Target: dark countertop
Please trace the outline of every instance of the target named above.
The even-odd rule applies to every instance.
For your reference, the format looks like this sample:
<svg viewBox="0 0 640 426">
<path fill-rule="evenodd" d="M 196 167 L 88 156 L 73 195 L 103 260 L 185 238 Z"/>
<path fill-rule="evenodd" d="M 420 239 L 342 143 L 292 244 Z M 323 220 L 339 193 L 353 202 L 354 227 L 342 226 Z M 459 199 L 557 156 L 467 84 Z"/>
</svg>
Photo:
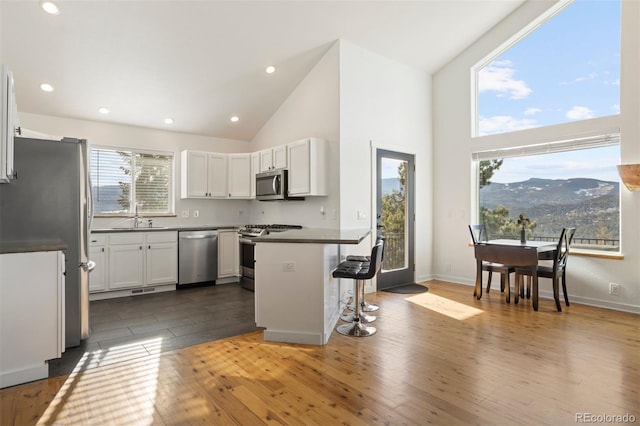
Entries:
<svg viewBox="0 0 640 426">
<path fill-rule="evenodd" d="M 257 243 L 302 243 L 325 244 L 358 244 L 371 233 L 371 229 L 351 229 L 347 230 L 333 229 L 305 228 L 301 229 L 289 230 L 281 232 L 271 232 L 270 234 L 252 238 L 250 239 Z"/>
<path fill-rule="evenodd" d="M 53 251 L 66 250 L 69 246 L 61 240 L 35 240 L 31 241 L 4 241 L 0 242 L 0 254 L 19 253 L 36 252 Z"/>
<path fill-rule="evenodd" d="M 143 226 L 136 228 L 123 227 L 121 228 L 95 228 L 91 230 L 91 233 L 97 234 L 102 233 L 137 232 L 142 232 L 173 231 L 187 231 L 210 230 L 229 230 L 236 229 L 240 226 L 230 225 L 226 226 L 208 225 L 200 225 L 198 226 L 184 226 L 162 227 L 159 226 L 150 228 Z"/>
</svg>

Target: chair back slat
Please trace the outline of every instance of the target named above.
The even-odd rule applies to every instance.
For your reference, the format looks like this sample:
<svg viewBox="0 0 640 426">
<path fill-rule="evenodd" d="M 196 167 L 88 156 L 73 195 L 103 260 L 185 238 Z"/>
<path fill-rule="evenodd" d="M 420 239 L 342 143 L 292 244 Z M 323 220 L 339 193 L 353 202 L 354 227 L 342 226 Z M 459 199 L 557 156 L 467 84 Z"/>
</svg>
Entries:
<svg viewBox="0 0 640 426">
<path fill-rule="evenodd" d="M 560 270 L 565 268 L 568 259 L 570 248 L 576 229 L 577 228 L 563 228 L 558 243 L 556 250 L 556 257 L 554 260 L 554 270 Z"/>
<path fill-rule="evenodd" d="M 488 238 L 485 224 L 481 224 L 479 225 L 469 225 L 469 228 L 471 235 L 474 246 L 479 243 L 488 241 Z"/>
</svg>

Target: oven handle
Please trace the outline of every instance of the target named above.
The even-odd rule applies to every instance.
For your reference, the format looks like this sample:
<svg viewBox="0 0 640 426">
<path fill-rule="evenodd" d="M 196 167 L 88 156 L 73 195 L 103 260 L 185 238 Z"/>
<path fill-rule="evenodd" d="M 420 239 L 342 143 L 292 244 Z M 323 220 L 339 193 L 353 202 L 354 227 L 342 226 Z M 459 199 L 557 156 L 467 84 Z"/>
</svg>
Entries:
<svg viewBox="0 0 640 426">
<path fill-rule="evenodd" d="M 253 241 L 249 239 L 244 238 L 240 238 L 239 241 L 239 243 L 255 246 L 256 243 Z"/>
</svg>

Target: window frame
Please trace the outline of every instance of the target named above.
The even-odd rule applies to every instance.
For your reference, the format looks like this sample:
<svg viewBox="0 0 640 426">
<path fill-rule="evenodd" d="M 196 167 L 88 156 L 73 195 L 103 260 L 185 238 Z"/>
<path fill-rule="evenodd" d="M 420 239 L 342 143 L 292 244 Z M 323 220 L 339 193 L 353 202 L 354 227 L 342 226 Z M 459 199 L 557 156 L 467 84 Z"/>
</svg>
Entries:
<svg viewBox="0 0 640 426">
<path fill-rule="evenodd" d="M 171 162 L 170 167 L 171 175 L 169 180 L 168 201 L 168 205 L 169 211 L 160 213 L 139 213 L 145 217 L 175 217 L 175 181 L 176 177 L 175 166 L 176 157 L 175 152 L 171 151 L 152 150 L 127 147 L 123 146 L 101 145 L 91 145 L 89 156 L 89 176 L 93 173 L 91 166 L 91 159 L 94 150 L 117 151 L 130 153 L 134 159 L 136 154 L 149 155 L 154 155 L 171 156 Z M 121 217 L 130 218 L 135 216 L 135 211 L 112 213 L 99 213 L 94 211 L 93 216 L 99 218 L 108 218 Z M 135 205 L 136 184 L 133 181 L 133 174 L 132 172 L 131 199 L 131 205 Z M 93 181 L 91 185 L 93 188 Z"/>
<path fill-rule="evenodd" d="M 470 147 L 470 207 L 471 223 L 478 223 L 480 214 L 479 171 L 479 162 L 474 159 L 475 155 L 481 152 L 519 149 L 534 148 L 546 144 L 553 144 L 561 141 L 576 140 L 608 134 L 620 134 L 619 144 L 622 157 L 623 137 L 621 130 L 621 112 L 614 114 L 579 120 L 500 133 L 480 135 L 478 79 L 479 71 L 498 57 L 544 24 L 575 1 L 573 0 L 560 0 L 519 31 L 491 51 L 470 68 L 470 138 L 472 143 Z M 572 249 L 572 253 L 610 259 L 623 259 L 624 243 L 621 217 L 619 228 L 620 241 L 619 252 L 599 250 Z M 620 200 L 620 215 L 623 215 L 623 198 L 621 193 Z M 619 93 L 623 94 L 622 79 Z M 622 42 L 622 22 L 621 24 L 621 44 Z M 618 179 L 621 189 L 623 183 Z M 582 149 L 579 145 L 574 149 Z M 622 47 L 619 54 L 623 54 Z"/>
</svg>

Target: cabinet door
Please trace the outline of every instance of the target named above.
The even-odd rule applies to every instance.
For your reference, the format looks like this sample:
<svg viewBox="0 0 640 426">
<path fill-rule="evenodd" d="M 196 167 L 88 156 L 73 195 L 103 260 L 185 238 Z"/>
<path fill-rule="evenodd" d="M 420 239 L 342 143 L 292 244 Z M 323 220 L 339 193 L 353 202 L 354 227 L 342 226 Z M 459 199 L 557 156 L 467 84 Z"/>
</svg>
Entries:
<svg viewBox="0 0 640 426">
<path fill-rule="evenodd" d="M 289 144 L 288 148 L 290 165 L 289 170 L 289 180 L 288 184 L 289 194 L 291 195 L 310 194 L 310 145 L 308 140 L 305 140 Z"/>
<path fill-rule="evenodd" d="M 273 161 L 272 159 L 274 169 L 278 169 L 287 168 L 287 145 L 283 145 L 273 148 Z"/>
<path fill-rule="evenodd" d="M 259 152 L 260 162 L 260 172 L 265 172 L 271 170 L 273 167 L 273 151 L 270 149 L 266 150 L 264 150 Z"/>
<path fill-rule="evenodd" d="M 89 291 L 92 292 L 103 291 L 107 289 L 107 272 L 108 268 L 106 263 L 107 261 L 107 252 L 105 246 L 89 246 L 89 259 L 95 262 L 95 266 L 89 275 Z"/>
<path fill-rule="evenodd" d="M 251 153 L 251 183 L 250 181 L 251 189 L 251 197 L 255 199 L 256 193 L 256 175 L 260 170 L 260 158 L 259 153 Z"/>
<path fill-rule="evenodd" d="M 234 276 L 239 275 L 239 239 L 236 231 L 220 231 L 218 237 L 218 278 Z"/>
<path fill-rule="evenodd" d="M 188 151 L 183 153 L 183 156 L 186 156 L 186 161 L 182 161 L 183 170 L 181 172 L 183 182 L 181 198 L 202 198 L 208 196 L 208 176 L 207 172 L 208 162 L 208 154 L 204 152 Z"/>
<path fill-rule="evenodd" d="M 229 178 L 228 186 L 230 198 L 251 198 L 251 183 L 252 179 L 251 168 L 251 154 L 232 154 L 228 156 Z"/>
<path fill-rule="evenodd" d="M 173 284 L 177 283 L 177 243 L 153 243 L 147 245 L 146 260 L 146 285 L 163 284 Z"/>
<path fill-rule="evenodd" d="M 109 290 L 124 288 L 137 287 L 143 286 L 144 270 L 144 249 L 143 245 L 113 245 L 109 247 Z"/>
<path fill-rule="evenodd" d="M 227 198 L 227 156 L 224 154 L 220 154 L 208 153 L 208 180 L 209 196 L 214 197 L 223 198 Z"/>
</svg>

